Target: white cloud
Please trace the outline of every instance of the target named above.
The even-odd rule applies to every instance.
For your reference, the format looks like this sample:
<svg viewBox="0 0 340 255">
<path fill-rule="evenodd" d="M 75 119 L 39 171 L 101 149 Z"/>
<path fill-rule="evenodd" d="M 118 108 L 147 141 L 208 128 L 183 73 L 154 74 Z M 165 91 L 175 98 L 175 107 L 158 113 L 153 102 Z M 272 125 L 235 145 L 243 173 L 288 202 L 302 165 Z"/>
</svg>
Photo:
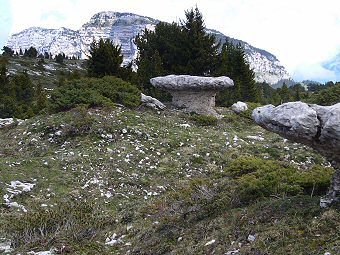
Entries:
<svg viewBox="0 0 340 255">
<path fill-rule="evenodd" d="M 334 81 L 338 78 L 334 72 L 326 69 L 319 64 L 303 64 L 305 65 L 297 66 L 296 68 L 292 74 L 295 80 L 299 81 L 306 80 L 316 80 L 324 82 L 330 81 Z"/>
</svg>

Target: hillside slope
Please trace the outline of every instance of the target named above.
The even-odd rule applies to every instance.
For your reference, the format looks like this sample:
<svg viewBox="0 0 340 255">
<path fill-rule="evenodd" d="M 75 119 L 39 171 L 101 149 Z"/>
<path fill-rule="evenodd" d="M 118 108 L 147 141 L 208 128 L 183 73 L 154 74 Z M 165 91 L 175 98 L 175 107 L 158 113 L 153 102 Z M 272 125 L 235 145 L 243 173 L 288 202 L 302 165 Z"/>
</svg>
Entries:
<svg viewBox="0 0 340 255">
<path fill-rule="evenodd" d="M 304 146 L 292 143 L 259 127 L 247 118 L 234 114 L 227 109 L 219 108 L 224 118 L 211 126 L 202 126 L 198 120 L 171 108 L 159 113 L 143 109 L 129 110 L 124 108 L 108 109 L 78 109 L 49 116 L 40 116 L 21 122 L 0 127 L 0 195 L 3 199 L 0 208 L 0 249 L 12 250 L 13 254 L 25 252 L 51 251 L 55 253 L 86 254 L 310 254 L 339 253 L 339 208 L 320 209 L 318 200 L 327 187 L 332 170 L 324 158 Z M 251 187 L 240 185 L 244 173 L 255 190 L 247 193 Z M 296 176 L 310 176 L 297 182 Z M 246 174 L 259 168 L 253 175 Z M 230 173 L 240 174 L 233 178 Z M 257 185 L 266 185 L 264 190 Z M 269 176 L 262 169 L 267 169 Z M 281 181 L 275 183 L 276 177 Z M 297 187 L 305 187 L 302 191 Z"/>
</svg>

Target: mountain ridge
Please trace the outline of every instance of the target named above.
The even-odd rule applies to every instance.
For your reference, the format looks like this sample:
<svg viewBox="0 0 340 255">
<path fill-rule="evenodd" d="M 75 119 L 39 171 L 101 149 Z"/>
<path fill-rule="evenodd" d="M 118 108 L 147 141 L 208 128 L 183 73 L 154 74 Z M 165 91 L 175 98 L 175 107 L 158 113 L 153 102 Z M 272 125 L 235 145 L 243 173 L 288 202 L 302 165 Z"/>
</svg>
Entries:
<svg viewBox="0 0 340 255">
<path fill-rule="evenodd" d="M 90 45 L 94 39 L 106 38 L 110 38 L 113 42 L 122 46 L 122 53 L 124 57 L 123 64 L 126 65 L 136 58 L 138 51 L 134 41 L 135 36 L 142 32 L 146 28 L 152 30 L 161 21 L 153 18 L 127 12 L 102 11 L 93 15 L 90 20 L 82 25 L 78 30 L 74 30 L 64 27 L 56 29 L 51 29 L 34 26 L 12 35 L 7 42 L 7 46 L 16 51 L 27 49 L 31 46 L 35 47 L 39 53 L 50 52 L 55 56 L 61 52 L 68 56 L 84 59 L 88 57 Z M 255 47 L 244 41 L 227 36 L 216 30 L 207 28 L 207 32 L 215 35 L 217 40 L 223 42 L 227 39 L 234 43 L 240 43 L 244 46 L 247 60 L 255 73 L 255 79 L 259 82 L 266 82 L 272 85 L 276 84 L 281 80 L 291 79 L 289 74 L 280 62 L 275 55 L 265 50 Z"/>
</svg>

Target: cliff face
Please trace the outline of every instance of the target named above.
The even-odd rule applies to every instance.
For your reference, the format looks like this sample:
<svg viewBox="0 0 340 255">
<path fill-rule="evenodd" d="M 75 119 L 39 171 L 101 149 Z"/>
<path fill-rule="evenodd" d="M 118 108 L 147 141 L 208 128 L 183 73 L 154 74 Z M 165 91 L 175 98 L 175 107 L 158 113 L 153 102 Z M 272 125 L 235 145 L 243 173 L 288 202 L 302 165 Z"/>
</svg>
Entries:
<svg viewBox="0 0 340 255">
<path fill-rule="evenodd" d="M 151 18 L 129 13 L 105 12 L 101 12 L 94 15 L 89 22 L 85 24 L 77 31 L 65 28 L 55 29 L 48 29 L 37 27 L 33 27 L 11 36 L 6 44 L 15 51 L 27 49 L 31 46 L 35 47 L 39 53 L 50 52 L 53 56 L 61 52 L 68 56 L 73 56 L 81 58 L 87 58 L 91 42 L 95 39 L 104 38 L 109 38 L 117 44 L 121 44 L 124 57 L 123 64 L 127 64 L 133 60 L 137 54 L 137 49 L 134 40 L 135 36 L 146 28 L 153 29 L 159 21 Z M 289 75 L 285 69 L 274 55 L 264 50 L 256 48 L 245 42 L 228 37 L 217 31 L 208 29 L 207 32 L 215 34 L 218 40 L 224 41 L 227 38 L 235 43 L 240 43 L 244 46 L 246 53 L 246 57 L 251 67 L 255 71 L 256 80 L 260 82 L 267 82 L 272 85 L 283 79 L 290 79 Z"/>
</svg>

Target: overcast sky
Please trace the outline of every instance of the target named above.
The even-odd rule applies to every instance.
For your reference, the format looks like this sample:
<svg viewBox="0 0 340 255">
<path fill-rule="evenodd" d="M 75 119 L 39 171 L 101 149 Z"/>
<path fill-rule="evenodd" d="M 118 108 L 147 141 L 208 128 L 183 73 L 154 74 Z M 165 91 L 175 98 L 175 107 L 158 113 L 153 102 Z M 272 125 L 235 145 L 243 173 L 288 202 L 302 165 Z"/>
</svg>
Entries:
<svg viewBox="0 0 340 255">
<path fill-rule="evenodd" d="M 322 63 L 334 57 L 340 53 L 340 0 L 334 0 L 234 0 L 170 0 L 166 1 L 154 0 L 97 0 L 93 1 L 69 0 L 0 0 L 0 45 L 5 45 L 8 36 L 31 26 L 40 26 L 48 28 L 58 28 L 62 26 L 77 30 L 96 13 L 102 11 L 130 12 L 170 22 L 184 19 L 184 11 L 196 5 L 202 13 L 207 27 L 218 30 L 226 35 L 243 40 L 256 47 L 267 50 L 276 56 L 296 80 L 310 79 L 321 80 L 331 80 L 340 79 L 333 73 L 323 68 Z"/>
</svg>

